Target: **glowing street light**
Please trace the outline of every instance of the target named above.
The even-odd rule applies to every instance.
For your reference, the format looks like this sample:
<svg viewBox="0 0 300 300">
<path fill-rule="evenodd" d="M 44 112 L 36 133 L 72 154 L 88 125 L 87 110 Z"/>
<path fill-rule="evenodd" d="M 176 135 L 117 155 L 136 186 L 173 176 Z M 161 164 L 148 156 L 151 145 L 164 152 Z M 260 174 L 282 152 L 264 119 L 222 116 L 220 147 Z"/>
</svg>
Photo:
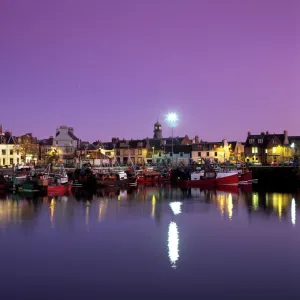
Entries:
<svg viewBox="0 0 300 300">
<path fill-rule="evenodd" d="M 291 146 L 293 148 L 295 148 L 295 143 L 292 143 Z"/>
<path fill-rule="evenodd" d="M 166 117 L 166 120 L 169 125 L 172 129 L 172 167 L 173 165 L 173 157 L 174 153 L 173 148 L 173 130 L 174 128 L 177 124 L 179 120 L 179 119 L 176 113 L 172 112 L 173 113 L 168 113 Z"/>
</svg>

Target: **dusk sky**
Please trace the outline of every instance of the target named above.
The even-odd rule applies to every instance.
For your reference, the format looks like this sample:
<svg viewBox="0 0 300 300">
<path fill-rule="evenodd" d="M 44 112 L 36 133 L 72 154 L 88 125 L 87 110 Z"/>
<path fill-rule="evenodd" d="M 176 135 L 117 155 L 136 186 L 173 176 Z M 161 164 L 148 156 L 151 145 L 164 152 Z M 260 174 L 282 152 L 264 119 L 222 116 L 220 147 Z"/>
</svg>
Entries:
<svg viewBox="0 0 300 300">
<path fill-rule="evenodd" d="M 153 123 L 158 119 L 163 125 L 163 136 L 171 136 L 171 129 L 164 123 L 164 116 L 171 111 L 178 112 L 181 120 L 174 135 L 196 135 L 205 140 L 214 141 L 226 138 L 230 140 L 245 140 L 248 131 L 255 133 L 266 131 L 280 133 L 286 128 L 290 134 L 300 135 L 300 0 L 73 0 L 0 0 L 0 74 L 1 124 L 17 135 L 31 132 L 40 139 L 55 134 L 56 126 L 65 125 L 74 127 L 75 135 L 82 139 L 92 142 L 97 139 L 107 141 L 113 136 L 124 138 L 144 138 L 153 136 Z"/>
</svg>

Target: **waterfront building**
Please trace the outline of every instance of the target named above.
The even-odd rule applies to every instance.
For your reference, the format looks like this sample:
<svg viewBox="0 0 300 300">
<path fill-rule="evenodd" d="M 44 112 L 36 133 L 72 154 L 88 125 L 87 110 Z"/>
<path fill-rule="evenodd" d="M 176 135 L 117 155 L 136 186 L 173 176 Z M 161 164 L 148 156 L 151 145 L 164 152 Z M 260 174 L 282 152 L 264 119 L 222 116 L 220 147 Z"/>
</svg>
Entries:
<svg viewBox="0 0 300 300">
<path fill-rule="evenodd" d="M 203 159 L 207 160 L 207 159 L 211 162 L 219 163 L 223 163 L 227 162 L 234 163 L 238 162 L 243 161 L 244 151 L 244 145 L 240 142 L 235 141 L 229 142 L 225 139 L 220 142 L 209 142 L 201 141 L 192 145 L 192 149 L 191 158 L 193 162 L 198 163 L 203 163 Z"/>
<path fill-rule="evenodd" d="M 15 146 L 17 146 L 17 142 L 15 138 L 15 137 L 12 136 L 11 132 L 2 130 L 2 126 L 0 124 L 0 167 L 11 167 L 14 165 L 21 164 L 21 151 Z"/>
<path fill-rule="evenodd" d="M 57 153 L 59 157 L 59 161 L 66 164 L 74 164 L 74 161 L 76 157 L 76 151 L 80 146 L 80 141 L 74 134 L 74 128 L 70 127 L 64 125 L 59 127 L 56 130 L 56 134 L 53 140 L 53 151 L 57 152 Z"/>
<path fill-rule="evenodd" d="M 40 159 L 39 157 L 41 164 L 43 164 L 55 163 L 59 162 L 59 156 L 57 150 L 53 145 L 54 136 L 50 136 L 48 139 L 44 139 L 39 141 L 40 151 Z"/>
<path fill-rule="evenodd" d="M 254 135 L 249 132 L 246 140 L 245 147 L 245 162 L 256 164 L 288 164 L 293 158 L 295 150 L 292 146 L 292 144 L 288 135 L 288 131 L 284 130 L 283 134 L 271 134 L 267 131 L 268 132 L 261 132 L 261 134 L 254 134 Z M 298 141 L 297 137 L 291 138 L 295 141 Z M 298 146 L 299 142 L 297 142 Z"/>
<path fill-rule="evenodd" d="M 123 164 L 133 163 L 135 164 L 142 165 L 146 163 L 148 150 L 149 149 L 150 149 L 149 143 L 147 146 L 148 140 L 149 139 L 139 140 L 127 140 L 123 139 L 118 141 L 115 146 L 115 157 L 118 163 Z"/>
<path fill-rule="evenodd" d="M 21 157 L 21 163 L 24 164 L 36 164 L 39 158 L 40 151 L 39 146 L 39 144 L 37 138 L 32 135 L 32 133 L 26 133 L 26 134 L 19 136 L 15 138 L 16 142 L 15 149 L 20 151 Z"/>
<path fill-rule="evenodd" d="M 114 163 L 114 150 L 112 145 L 109 145 L 112 143 L 103 143 L 99 141 L 98 141 L 91 144 L 88 142 L 81 142 L 79 148 L 76 152 L 76 157 L 75 162 L 77 166 L 86 163 L 90 163 L 88 164 L 99 166 L 103 166 L 110 165 Z"/>
</svg>

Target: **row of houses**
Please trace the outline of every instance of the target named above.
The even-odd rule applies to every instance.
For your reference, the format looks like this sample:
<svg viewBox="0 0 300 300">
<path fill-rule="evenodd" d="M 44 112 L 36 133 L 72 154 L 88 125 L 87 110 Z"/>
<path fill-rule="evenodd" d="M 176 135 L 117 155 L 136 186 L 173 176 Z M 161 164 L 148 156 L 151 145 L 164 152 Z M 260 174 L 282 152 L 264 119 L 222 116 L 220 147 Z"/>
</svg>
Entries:
<svg viewBox="0 0 300 300">
<path fill-rule="evenodd" d="M 164 138 L 162 132 L 162 124 L 155 122 L 153 138 L 130 140 L 120 139 L 116 137 L 109 142 L 96 141 L 92 143 L 83 141 L 76 137 L 73 128 L 64 125 L 57 128 L 55 136 L 51 136 L 47 139 L 39 140 L 30 133 L 17 137 L 13 136 L 9 131 L 3 131 L 0 126 L 0 166 L 8 166 L 32 163 L 36 164 L 61 163 L 68 165 L 79 165 L 85 163 L 89 163 L 93 165 L 122 164 L 134 163 L 139 165 L 148 164 L 170 164 L 174 165 L 194 163 L 201 163 L 204 159 L 208 159 L 212 162 L 222 163 L 227 162 L 231 163 L 242 162 L 257 164 L 285 163 L 298 158 L 300 146 L 300 136 L 289 136 L 287 130 L 280 134 L 270 134 L 268 131 L 253 135 L 249 131 L 245 142 L 224 140 L 215 142 L 202 141 L 198 136 L 191 138 L 187 135 L 183 137 L 172 137 Z"/>
</svg>

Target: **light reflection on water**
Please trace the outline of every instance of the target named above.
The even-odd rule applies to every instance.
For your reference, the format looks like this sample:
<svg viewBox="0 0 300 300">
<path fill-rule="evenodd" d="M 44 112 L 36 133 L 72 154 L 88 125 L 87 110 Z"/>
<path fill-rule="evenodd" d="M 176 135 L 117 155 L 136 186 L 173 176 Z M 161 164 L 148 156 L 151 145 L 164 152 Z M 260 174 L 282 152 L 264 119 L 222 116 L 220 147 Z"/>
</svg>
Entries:
<svg viewBox="0 0 300 300">
<path fill-rule="evenodd" d="M 179 258 L 179 236 L 178 227 L 176 223 L 172 221 L 169 225 L 168 236 L 168 240 L 169 258 L 171 263 L 171 267 L 176 268 L 176 263 Z"/>
<path fill-rule="evenodd" d="M 12 263 L 17 259 L 11 252 L 15 249 L 21 249 L 32 269 L 37 275 L 43 277 L 43 270 L 39 268 L 32 253 L 43 253 L 56 274 L 63 283 L 68 278 L 72 279 L 72 267 L 66 267 L 67 262 L 62 259 L 70 259 L 86 277 L 94 266 L 101 281 L 114 280 L 108 274 L 125 278 L 128 270 L 143 274 L 140 279 L 152 284 L 160 284 L 159 277 L 161 273 L 166 287 L 170 276 L 178 276 L 171 280 L 202 277 L 202 282 L 215 282 L 219 285 L 230 286 L 226 279 L 232 277 L 237 281 L 247 275 L 244 270 L 249 270 L 249 277 L 245 282 L 255 278 L 260 282 L 264 282 L 261 273 L 272 278 L 277 274 L 272 260 L 279 256 L 280 272 L 300 274 L 300 264 L 296 258 L 300 250 L 300 233 L 296 223 L 300 197 L 296 191 L 284 193 L 246 190 L 238 189 L 217 191 L 211 190 L 189 189 L 184 190 L 168 187 L 141 187 L 125 190 L 98 190 L 95 195 L 85 191 L 79 191 L 70 196 L 62 196 L 38 198 L 19 195 L 0 195 L 0 234 L 1 250 L 6 254 L 1 257 L 3 275 L 9 273 L 10 267 L 5 265 L 4 257 Z M 18 261 L 20 273 L 22 271 L 22 261 Z M 292 271 L 290 264 L 284 265 L 290 259 L 293 264 Z M 57 253 L 55 258 L 51 259 L 52 253 Z M 87 268 L 88 258 L 92 260 Z M 48 276 L 50 266 L 44 276 Z"/>
</svg>

